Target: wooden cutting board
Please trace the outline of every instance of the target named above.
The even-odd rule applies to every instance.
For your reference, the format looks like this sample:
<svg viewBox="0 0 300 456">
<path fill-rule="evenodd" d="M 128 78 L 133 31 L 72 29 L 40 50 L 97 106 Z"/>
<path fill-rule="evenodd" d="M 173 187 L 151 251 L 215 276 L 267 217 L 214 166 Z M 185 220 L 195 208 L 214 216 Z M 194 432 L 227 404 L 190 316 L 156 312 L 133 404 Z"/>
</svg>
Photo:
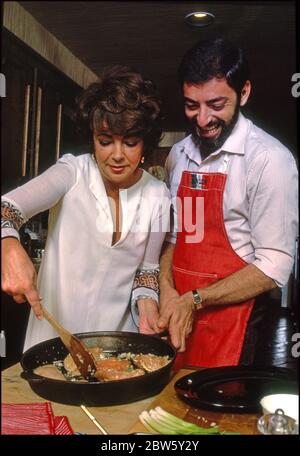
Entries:
<svg viewBox="0 0 300 456">
<path fill-rule="evenodd" d="M 259 434 L 256 427 L 258 419 L 260 415 L 252 414 L 237 414 L 214 412 L 202 409 L 195 408 L 180 400 L 174 389 L 174 384 L 179 378 L 194 371 L 185 369 L 181 369 L 172 379 L 166 387 L 154 400 L 147 409 L 148 410 L 152 409 L 158 406 L 182 419 L 196 424 L 202 427 L 209 427 L 215 424 L 219 426 L 220 431 L 235 432 L 242 434 Z M 139 420 L 138 420 L 131 429 L 130 432 L 148 432 Z"/>
</svg>

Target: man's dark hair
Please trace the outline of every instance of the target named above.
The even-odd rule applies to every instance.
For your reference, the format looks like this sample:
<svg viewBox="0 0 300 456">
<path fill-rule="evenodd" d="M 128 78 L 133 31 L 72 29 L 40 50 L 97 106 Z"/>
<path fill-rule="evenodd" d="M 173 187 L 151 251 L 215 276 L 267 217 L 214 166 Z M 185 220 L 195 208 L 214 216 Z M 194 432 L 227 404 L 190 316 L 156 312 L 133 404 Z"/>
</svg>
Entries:
<svg viewBox="0 0 300 456">
<path fill-rule="evenodd" d="M 239 97 L 245 82 L 250 79 L 250 70 L 248 62 L 241 48 L 238 47 L 229 41 L 224 39 L 218 38 L 219 39 L 201 41 L 197 42 L 194 46 L 187 51 L 182 60 L 178 72 L 179 81 L 182 88 L 184 82 L 197 84 L 206 82 L 214 78 L 225 78 L 229 86 L 234 89 Z"/>
</svg>

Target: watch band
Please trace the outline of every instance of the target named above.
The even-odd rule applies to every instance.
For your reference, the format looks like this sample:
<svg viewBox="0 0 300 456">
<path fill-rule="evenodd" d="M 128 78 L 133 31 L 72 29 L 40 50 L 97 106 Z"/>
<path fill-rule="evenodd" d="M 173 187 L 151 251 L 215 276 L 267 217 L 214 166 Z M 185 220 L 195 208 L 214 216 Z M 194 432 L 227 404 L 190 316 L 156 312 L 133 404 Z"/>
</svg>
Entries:
<svg viewBox="0 0 300 456">
<path fill-rule="evenodd" d="M 203 308 L 202 302 L 202 298 L 197 289 L 193 290 L 192 291 L 194 303 L 194 310 L 199 310 Z"/>
</svg>

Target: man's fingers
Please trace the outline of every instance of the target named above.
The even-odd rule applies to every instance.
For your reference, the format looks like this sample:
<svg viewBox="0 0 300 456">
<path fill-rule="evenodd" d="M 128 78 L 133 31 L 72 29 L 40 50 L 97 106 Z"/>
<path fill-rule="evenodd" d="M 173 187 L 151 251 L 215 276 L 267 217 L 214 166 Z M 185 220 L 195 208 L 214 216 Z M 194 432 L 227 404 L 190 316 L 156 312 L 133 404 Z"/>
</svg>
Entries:
<svg viewBox="0 0 300 456">
<path fill-rule="evenodd" d="M 181 342 L 180 351 L 183 352 L 186 350 L 186 334 L 182 334 L 181 337 Z"/>
<path fill-rule="evenodd" d="M 177 335 L 178 347 L 178 352 L 184 352 L 186 348 L 186 342 L 185 335 L 182 333 Z"/>
<path fill-rule="evenodd" d="M 181 342 L 180 337 L 179 330 L 170 323 L 169 330 L 170 337 L 172 345 L 178 350 L 181 351 Z"/>
<path fill-rule="evenodd" d="M 188 336 L 190 332 L 184 327 L 182 328 L 175 319 L 176 318 L 171 318 L 169 329 L 170 338 L 173 345 L 178 351 L 178 352 L 182 352 L 186 350 L 186 339 Z M 188 323 L 187 327 L 191 326 Z"/>
<path fill-rule="evenodd" d="M 43 314 L 41 306 L 41 298 L 38 293 L 37 289 L 33 288 L 25 294 L 27 300 L 32 307 L 33 311 L 35 314 L 37 318 L 41 320 L 43 318 Z"/>
</svg>

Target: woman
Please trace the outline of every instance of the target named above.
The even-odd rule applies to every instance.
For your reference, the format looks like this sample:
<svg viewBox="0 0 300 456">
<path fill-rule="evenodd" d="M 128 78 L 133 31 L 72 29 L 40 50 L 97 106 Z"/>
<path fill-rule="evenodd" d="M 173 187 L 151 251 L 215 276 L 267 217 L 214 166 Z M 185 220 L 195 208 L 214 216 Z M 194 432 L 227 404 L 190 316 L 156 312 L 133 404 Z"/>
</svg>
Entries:
<svg viewBox="0 0 300 456">
<path fill-rule="evenodd" d="M 165 185 L 138 167 L 145 154 L 149 154 L 158 144 L 162 132 L 160 102 L 151 81 L 143 79 L 140 74 L 126 67 L 116 66 L 104 69 L 99 81 L 90 85 L 78 99 L 78 118 L 92 140 L 93 152 L 77 156 L 66 154 L 44 173 L 22 186 L 6 194 L 2 199 L 2 288 L 19 303 L 28 301 L 32 307 L 27 330 L 24 349 L 58 335 L 42 317 L 41 301 L 62 325 L 72 332 L 81 332 L 105 330 L 137 331 L 135 311 L 138 310 L 140 332 L 153 333 L 159 330 L 156 324 L 158 316 L 158 267 L 160 250 L 167 229 L 169 209 L 169 194 Z M 50 208 L 47 240 L 44 255 L 37 278 L 33 264 L 18 240 L 17 230 L 32 216 Z"/>
</svg>

